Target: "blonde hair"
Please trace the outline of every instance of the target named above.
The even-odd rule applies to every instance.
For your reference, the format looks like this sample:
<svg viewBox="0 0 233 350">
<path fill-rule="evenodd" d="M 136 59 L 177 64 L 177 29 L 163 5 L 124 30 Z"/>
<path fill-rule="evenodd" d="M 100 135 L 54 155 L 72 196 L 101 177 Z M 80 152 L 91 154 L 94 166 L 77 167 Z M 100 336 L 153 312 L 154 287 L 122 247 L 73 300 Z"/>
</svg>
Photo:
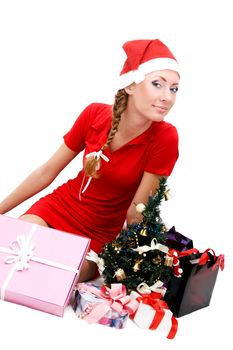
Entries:
<svg viewBox="0 0 233 350">
<path fill-rule="evenodd" d="M 112 141 L 118 129 L 121 118 L 122 113 L 124 112 L 127 106 L 128 96 L 128 95 L 125 90 L 126 89 L 120 89 L 115 96 L 115 99 L 112 110 L 112 125 L 110 130 L 108 136 L 106 143 L 102 146 L 101 151 L 103 151 L 107 149 Z M 99 173 L 98 171 L 100 167 L 100 163 L 101 161 L 100 157 L 96 157 L 94 154 L 85 159 L 84 166 L 84 170 L 86 175 L 94 178 L 98 178 L 99 177 Z"/>
</svg>

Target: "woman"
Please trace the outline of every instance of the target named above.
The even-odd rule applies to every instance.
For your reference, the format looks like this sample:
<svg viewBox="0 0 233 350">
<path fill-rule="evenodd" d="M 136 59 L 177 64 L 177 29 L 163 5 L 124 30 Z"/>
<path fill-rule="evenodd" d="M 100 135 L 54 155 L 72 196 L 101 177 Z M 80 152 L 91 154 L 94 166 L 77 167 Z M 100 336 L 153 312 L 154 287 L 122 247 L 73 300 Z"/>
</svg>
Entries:
<svg viewBox="0 0 233 350">
<path fill-rule="evenodd" d="M 75 178 L 70 180 L 34 204 L 21 218 L 28 221 L 85 236 L 91 238 L 91 249 L 98 253 L 105 242 L 113 240 L 120 231 L 125 221 L 129 224 L 133 222 L 139 222 L 142 218 L 141 214 L 136 211 L 135 204 L 140 203 L 146 203 L 149 194 L 155 194 L 159 181 L 160 176 L 169 176 L 172 171 L 178 157 L 178 135 L 175 127 L 163 120 L 174 104 L 179 82 L 178 64 L 175 58 L 166 45 L 157 40 L 137 40 L 126 42 L 123 47 L 126 53 L 127 57 L 120 75 L 119 89 L 115 97 L 114 106 L 96 103 L 89 105 L 80 115 L 69 132 L 64 135 L 64 142 L 51 158 L 25 179 L 0 205 L 0 213 L 5 213 L 48 186 L 56 177 L 80 152 L 84 150 L 84 167 Z M 80 281 L 92 278 L 95 272 L 95 263 L 86 260 L 80 275 Z"/>
</svg>

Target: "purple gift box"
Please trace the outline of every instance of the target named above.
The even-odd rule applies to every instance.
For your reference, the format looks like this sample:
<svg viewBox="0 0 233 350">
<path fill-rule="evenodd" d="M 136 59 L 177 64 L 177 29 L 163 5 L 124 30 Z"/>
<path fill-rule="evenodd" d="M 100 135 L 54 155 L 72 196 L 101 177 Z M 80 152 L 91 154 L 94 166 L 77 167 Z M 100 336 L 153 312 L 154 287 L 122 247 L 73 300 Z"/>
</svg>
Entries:
<svg viewBox="0 0 233 350">
<path fill-rule="evenodd" d="M 193 242 L 191 239 L 176 231 L 175 226 L 172 226 L 165 234 L 167 238 L 166 237 L 166 242 L 165 244 L 170 248 L 174 249 L 178 251 L 184 251 L 193 248 Z"/>
</svg>

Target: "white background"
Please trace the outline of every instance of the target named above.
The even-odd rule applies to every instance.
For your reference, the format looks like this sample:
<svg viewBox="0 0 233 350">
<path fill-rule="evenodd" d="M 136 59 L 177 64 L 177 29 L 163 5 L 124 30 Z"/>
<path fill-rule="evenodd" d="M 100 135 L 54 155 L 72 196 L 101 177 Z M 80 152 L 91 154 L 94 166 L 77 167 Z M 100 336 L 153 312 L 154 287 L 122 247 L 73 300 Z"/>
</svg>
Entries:
<svg viewBox="0 0 233 350">
<path fill-rule="evenodd" d="M 116 82 L 125 57 L 121 46 L 127 40 L 149 38 L 159 38 L 169 46 L 180 62 L 182 69 L 181 85 L 176 105 L 166 119 L 178 127 L 180 138 L 180 158 L 169 181 L 172 199 L 162 205 L 162 214 L 168 226 L 175 225 L 177 230 L 193 239 L 196 247 L 201 250 L 210 247 L 227 256 L 225 272 L 219 274 L 210 307 L 179 319 L 179 328 L 177 336 L 173 341 L 166 340 L 163 333 L 141 330 L 130 321 L 123 331 L 97 325 L 89 326 L 83 321 L 77 319 L 72 310 L 68 307 L 64 319 L 5 302 L 0 302 L 1 343 L 8 342 L 5 349 L 17 347 L 21 349 L 64 348 L 78 349 L 82 340 L 86 347 L 99 349 L 105 347 L 116 349 L 127 346 L 133 349 L 153 347 L 165 349 L 194 349 L 207 347 L 217 349 L 230 338 L 230 325 L 226 318 L 231 308 L 231 275 L 232 211 L 232 134 L 230 123 L 232 116 L 232 36 L 232 13 L 230 9 L 230 0 L 215 1 L 123 0 L 76 0 L 39 0 L 0 0 L 0 152 L 1 160 L 0 183 L 0 201 L 8 194 L 33 170 L 49 158 L 62 142 L 62 136 L 67 132 L 82 109 L 91 102 L 103 102 L 112 103 L 116 89 Z M 79 157 L 60 175 L 45 193 L 76 174 L 80 167 Z M 18 218 L 42 193 L 7 214 Z"/>
</svg>

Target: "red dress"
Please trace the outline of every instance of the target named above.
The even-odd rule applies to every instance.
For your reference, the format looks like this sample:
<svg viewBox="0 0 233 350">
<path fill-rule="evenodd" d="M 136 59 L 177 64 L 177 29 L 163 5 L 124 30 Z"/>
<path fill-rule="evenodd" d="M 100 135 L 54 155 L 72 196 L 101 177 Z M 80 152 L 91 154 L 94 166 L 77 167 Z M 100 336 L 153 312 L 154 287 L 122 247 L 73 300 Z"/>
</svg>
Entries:
<svg viewBox="0 0 233 350">
<path fill-rule="evenodd" d="M 113 152 L 108 148 L 103 153 L 109 158 L 109 162 L 101 160 L 100 178 L 91 180 L 85 192 L 81 193 L 88 180 L 83 170 L 78 173 L 77 177 L 60 186 L 51 193 L 37 201 L 26 213 L 41 216 L 51 227 L 61 230 L 86 236 L 91 238 L 91 248 L 98 253 L 105 242 L 111 241 L 116 238 L 122 228 L 126 215 L 127 210 L 141 181 L 144 171 L 159 175 L 170 176 L 178 156 L 178 137 L 176 128 L 169 123 L 163 121 L 159 122 L 153 122 L 150 128 L 120 148 Z M 111 125 L 112 114 L 110 105 L 94 103 L 86 108 L 77 119 L 71 129 L 64 137 L 65 144 L 73 151 L 80 152 L 85 149 L 84 156 L 94 151 L 99 151 L 107 139 L 107 135 Z"/>
</svg>

